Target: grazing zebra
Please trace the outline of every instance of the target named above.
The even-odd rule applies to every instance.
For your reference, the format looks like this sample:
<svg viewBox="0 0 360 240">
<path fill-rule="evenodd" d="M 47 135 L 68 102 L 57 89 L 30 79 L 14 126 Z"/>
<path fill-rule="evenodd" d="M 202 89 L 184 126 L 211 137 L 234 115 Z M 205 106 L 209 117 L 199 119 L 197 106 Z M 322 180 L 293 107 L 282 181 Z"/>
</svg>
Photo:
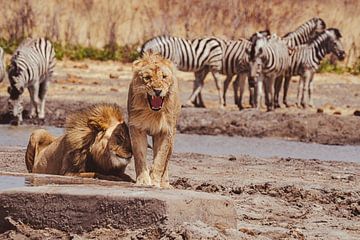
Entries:
<svg viewBox="0 0 360 240">
<path fill-rule="evenodd" d="M 298 27 L 295 31 L 287 33 L 282 37 L 289 47 L 289 48 L 293 48 L 300 45 L 308 43 L 319 34 L 325 31 L 326 27 L 326 23 L 322 18 L 314 17 Z M 275 84 L 275 102 L 274 104 L 275 108 L 280 107 L 279 101 L 279 97 L 280 89 L 282 85 L 283 78 L 277 78 Z M 289 88 L 290 81 L 284 81 L 284 89 L 283 102 L 287 108 L 288 106 L 286 99 L 287 97 L 284 90 Z"/>
<path fill-rule="evenodd" d="M 326 24 L 324 20 L 320 18 L 316 17 L 314 17 L 298 27 L 295 31 L 287 33 L 282 37 L 289 47 L 293 47 L 301 45 L 306 43 L 313 38 L 318 34 L 323 32 L 326 28 Z"/>
<path fill-rule="evenodd" d="M 285 87 L 290 85 L 286 82 L 290 82 L 291 76 L 295 76 L 299 75 L 300 79 L 298 87 L 297 98 L 297 105 L 300 106 L 307 107 L 308 103 L 313 106 L 312 97 L 312 93 L 313 89 L 312 82 L 314 74 L 319 67 L 321 61 L 325 56 L 327 54 L 332 53 L 336 55 L 339 60 L 343 60 L 345 56 L 345 52 L 342 45 L 340 38 L 342 37 L 340 31 L 335 28 L 330 28 L 325 30 L 325 32 L 319 35 L 308 44 L 299 46 L 294 48 L 291 57 L 291 64 L 285 75 Z M 286 99 L 288 88 L 284 88 L 284 103 L 287 105 Z M 304 96 L 308 93 L 308 97 Z M 281 90 L 277 89 L 279 91 Z"/>
<path fill-rule="evenodd" d="M 236 75 L 236 79 L 233 83 L 234 94 L 235 104 L 237 104 L 240 110 L 243 109 L 242 102 L 242 98 L 244 90 L 246 78 L 248 74 L 249 70 L 249 60 L 248 55 L 246 51 L 251 49 L 251 41 L 257 36 L 254 33 L 249 40 L 245 39 L 240 39 L 236 41 L 231 40 L 223 42 L 225 43 L 222 67 L 220 73 L 226 75 L 226 78 L 224 82 L 223 96 L 224 106 L 226 105 L 226 92 L 231 81 L 234 75 Z M 250 103 L 253 105 L 252 99 L 253 95 L 251 88 L 253 88 L 253 84 L 250 79 L 249 85 L 250 95 Z M 258 32 L 265 37 L 270 37 L 270 31 L 268 30 Z M 238 92 L 240 89 L 240 94 L 238 97 Z"/>
<path fill-rule="evenodd" d="M 195 72 L 195 78 L 193 91 L 186 104 L 187 105 L 191 105 L 193 104 L 198 107 L 205 107 L 200 93 L 203 87 L 205 78 L 209 71 L 214 77 L 219 96 L 219 100 L 221 107 L 223 104 L 221 86 L 219 83 L 218 73 L 221 69 L 223 52 L 221 42 L 217 38 L 211 37 L 198 38 L 191 40 L 177 37 L 167 36 L 158 36 L 149 40 L 142 45 L 140 53 L 141 55 L 145 52 L 149 51 L 158 52 L 164 57 L 172 61 L 180 71 Z"/>
<path fill-rule="evenodd" d="M 260 107 L 263 85 L 264 83 L 265 95 L 265 101 L 268 111 L 271 111 L 273 107 L 274 93 L 274 89 L 275 79 L 283 76 L 288 68 L 290 64 L 290 59 L 288 47 L 284 41 L 280 38 L 276 36 L 272 36 L 270 40 L 258 33 L 255 39 L 254 37 L 251 50 L 246 52 L 249 54 L 250 70 L 250 77 L 255 78 L 257 85 L 257 90 L 256 103 L 258 108 Z"/>
<path fill-rule="evenodd" d="M 4 51 L 0 46 L 0 83 L 2 82 L 5 77 L 6 74 L 4 62 Z"/>
<path fill-rule="evenodd" d="M 10 97 L 8 103 L 8 107 L 9 111 L 16 120 L 17 125 L 22 121 L 22 112 L 23 108 L 22 103 L 22 95 L 25 88 L 28 88 L 31 100 L 30 118 L 36 116 L 42 119 L 45 117 L 45 98 L 49 83 L 53 73 L 56 62 L 54 49 L 50 41 L 43 38 L 39 38 L 35 39 L 25 39 L 16 50 L 11 59 L 11 62 L 8 71 L 8 75 L 10 83 L 8 90 Z"/>
</svg>

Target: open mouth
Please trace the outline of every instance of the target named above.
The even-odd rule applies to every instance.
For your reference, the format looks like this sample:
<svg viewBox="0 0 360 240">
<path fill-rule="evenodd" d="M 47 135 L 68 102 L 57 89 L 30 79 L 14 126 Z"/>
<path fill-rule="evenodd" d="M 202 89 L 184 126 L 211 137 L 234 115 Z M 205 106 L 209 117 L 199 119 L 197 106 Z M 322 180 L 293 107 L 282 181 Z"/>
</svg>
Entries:
<svg viewBox="0 0 360 240">
<path fill-rule="evenodd" d="M 147 96 L 150 107 L 153 111 L 157 111 L 161 110 L 161 109 L 163 105 L 164 98 L 160 96 L 154 96 L 147 94 Z"/>
</svg>

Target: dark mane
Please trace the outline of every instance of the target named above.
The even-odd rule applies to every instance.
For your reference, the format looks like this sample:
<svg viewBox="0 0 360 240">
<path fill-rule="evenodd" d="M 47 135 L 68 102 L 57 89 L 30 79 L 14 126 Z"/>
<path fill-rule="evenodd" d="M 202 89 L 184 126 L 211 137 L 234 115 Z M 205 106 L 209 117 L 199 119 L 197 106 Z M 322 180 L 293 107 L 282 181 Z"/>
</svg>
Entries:
<svg viewBox="0 0 360 240">
<path fill-rule="evenodd" d="M 334 34 L 335 34 L 337 38 L 341 38 L 342 36 L 339 30 L 340 29 L 334 28 L 328 28 L 327 30 L 334 32 Z"/>
</svg>

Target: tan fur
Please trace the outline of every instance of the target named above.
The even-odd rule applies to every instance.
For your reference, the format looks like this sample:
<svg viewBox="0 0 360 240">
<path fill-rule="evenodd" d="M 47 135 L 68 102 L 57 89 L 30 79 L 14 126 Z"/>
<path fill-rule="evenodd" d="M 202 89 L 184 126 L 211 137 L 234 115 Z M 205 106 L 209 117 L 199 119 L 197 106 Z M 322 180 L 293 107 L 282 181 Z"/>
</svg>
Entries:
<svg viewBox="0 0 360 240">
<path fill-rule="evenodd" d="M 133 68 L 134 76 L 129 88 L 128 103 L 129 126 L 132 143 L 135 162 L 136 178 L 137 184 L 144 185 L 152 185 L 164 187 L 170 187 L 168 177 L 168 162 L 172 153 L 176 128 L 177 119 L 180 112 L 180 105 L 177 80 L 173 74 L 173 67 L 171 62 L 154 53 L 145 53 L 144 57 L 133 63 Z M 147 94 L 153 94 L 154 89 L 161 89 L 164 96 L 163 106 L 160 111 L 155 111 L 151 109 L 147 98 Z M 153 136 L 153 143 L 154 161 L 150 172 L 148 169 L 146 162 L 147 139 L 146 135 Z"/>
<path fill-rule="evenodd" d="M 132 155 L 131 144 L 128 129 L 121 112 L 118 106 L 114 104 L 96 104 L 71 114 L 66 121 L 66 131 L 64 135 L 56 138 L 49 134 L 46 130 L 40 129 L 35 131 L 31 134 L 25 157 L 25 161 L 29 172 L 40 173 L 64 175 L 78 175 L 85 172 L 92 171 L 104 174 L 123 174 L 126 167 Z"/>
</svg>

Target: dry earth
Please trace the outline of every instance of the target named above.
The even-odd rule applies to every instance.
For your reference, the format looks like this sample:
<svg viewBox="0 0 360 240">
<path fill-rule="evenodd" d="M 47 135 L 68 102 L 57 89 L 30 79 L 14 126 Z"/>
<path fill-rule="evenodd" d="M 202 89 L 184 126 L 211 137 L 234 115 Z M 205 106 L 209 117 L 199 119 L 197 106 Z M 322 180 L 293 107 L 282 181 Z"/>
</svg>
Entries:
<svg viewBox="0 0 360 240">
<path fill-rule="evenodd" d="M 134 232 L 126 232 L 113 229 L 98 229 L 82 235 L 72 235 L 52 229 L 35 230 L 19 223 L 13 223 L 14 229 L 0 235 L 0 238 L 21 239 L 30 237 L 34 239 L 55 238 L 71 239 L 92 238 L 157 239 L 249 239 L 360 239 L 360 164 L 348 162 L 322 161 L 314 159 L 304 160 L 288 158 L 278 158 L 264 159 L 245 156 L 212 156 L 189 153 L 187 154 L 174 154 L 170 164 L 172 185 L 178 188 L 202 191 L 229 196 L 235 201 L 238 220 L 237 229 L 226 230 L 219 226 L 215 227 L 205 226 L 200 223 L 184 225 L 169 229 L 165 225 L 155 229 L 145 229 Z M 277 137 L 289 139 L 330 144 L 360 144 L 360 118 L 353 115 L 354 111 L 360 108 L 360 81 L 358 77 L 350 75 L 342 75 L 323 74 L 315 76 L 315 106 L 323 108 L 324 113 L 317 113 L 317 108 L 304 110 L 293 107 L 287 109 L 283 108 L 270 113 L 248 109 L 240 112 L 232 103 L 232 89 L 229 90 L 228 99 L 229 105 L 223 110 L 218 109 L 217 96 L 212 78 L 208 77 L 203 93 L 208 109 L 184 108 L 177 129 L 184 133 L 237 135 L 261 137 Z M 26 124 L 39 124 L 63 126 L 65 117 L 68 112 L 92 103 L 104 101 L 119 103 L 125 110 L 128 84 L 131 78 L 131 66 L 112 63 L 85 62 L 79 63 L 69 62 L 59 62 L 54 82 L 50 88 L 47 107 L 47 117 L 44 121 L 26 120 Z M 0 150 L 0 167 L 1 171 L 25 172 L 24 149 L 7 148 L 3 146 Z M 189 96 L 192 86 L 192 74 L 179 72 L 182 102 Z M 6 107 L 6 83 L 0 83 L 0 107 Z M 289 101 L 295 102 L 296 84 L 292 82 Z M 128 170 L 129 174 L 134 175 L 132 163 Z M 5 121 L 6 117 L 3 113 L 1 121 Z"/>
</svg>

